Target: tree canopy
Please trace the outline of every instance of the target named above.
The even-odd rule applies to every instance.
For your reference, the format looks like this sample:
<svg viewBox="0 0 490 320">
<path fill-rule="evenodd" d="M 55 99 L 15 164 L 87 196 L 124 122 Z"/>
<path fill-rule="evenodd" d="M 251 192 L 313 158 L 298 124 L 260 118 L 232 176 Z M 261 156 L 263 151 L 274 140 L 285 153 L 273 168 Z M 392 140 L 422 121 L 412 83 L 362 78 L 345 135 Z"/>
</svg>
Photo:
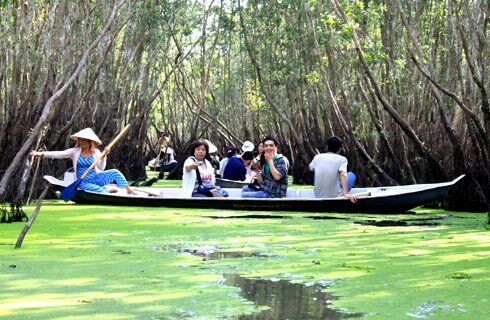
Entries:
<svg viewBox="0 0 490 320">
<path fill-rule="evenodd" d="M 216 144 L 222 154 L 227 145 L 237 145 L 246 140 L 257 142 L 269 133 L 277 136 L 280 150 L 291 161 L 291 172 L 296 183 L 311 183 L 308 164 L 316 153 L 325 151 L 327 138 L 332 135 L 343 136 L 350 169 L 358 173 L 360 186 L 443 181 L 465 172 L 467 179 L 447 200 L 448 208 L 468 207 L 488 209 L 490 182 L 490 104 L 488 95 L 490 56 L 489 41 L 489 2 L 482 0 L 407 1 L 331 0 L 220 0 L 192 1 L 153 0 L 137 1 L 0 1 L 0 131 L 0 199 L 20 204 L 41 188 L 35 182 L 39 172 L 58 176 L 67 169 L 67 163 L 44 161 L 39 165 L 27 156 L 30 149 L 59 150 L 70 146 L 69 134 L 90 126 L 106 143 L 128 122 L 133 128 L 111 154 L 110 161 L 132 180 L 143 176 L 145 160 L 152 151 L 156 131 L 163 128 L 171 134 L 179 159 L 184 159 L 189 142 L 202 136 Z"/>
</svg>

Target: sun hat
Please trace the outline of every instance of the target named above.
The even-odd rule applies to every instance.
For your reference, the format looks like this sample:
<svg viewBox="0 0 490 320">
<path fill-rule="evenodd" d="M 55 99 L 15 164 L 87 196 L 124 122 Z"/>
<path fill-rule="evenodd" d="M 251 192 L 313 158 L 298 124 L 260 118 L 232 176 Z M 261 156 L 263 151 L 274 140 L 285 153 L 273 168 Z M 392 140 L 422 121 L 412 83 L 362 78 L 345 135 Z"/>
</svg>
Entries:
<svg viewBox="0 0 490 320">
<path fill-rule="evenodd" d="M 76 141 L 80 138 L 89 140 L 93 141 L 98 145 L 100 145 L 102 143 L 101 141 L 91 128 L 86 128 L 70 136 L 71 139 Z"/>
<path fill-rule="evenodd" d="M 242 146 L 242 151 L 246 152 L 249 151 L 253 151 L 255 147 L 253 143 L 249 141 L 245 141 Z"/>
<path fill-rule="evenodd" d="M 217 152 L 217 147 L 212 143 L 208 140 L 206 139 L 204 139 L 205 143 L 206 141 L 209 147 L 209 152 L 210 154 L 213 153 Z"/>
</svg>

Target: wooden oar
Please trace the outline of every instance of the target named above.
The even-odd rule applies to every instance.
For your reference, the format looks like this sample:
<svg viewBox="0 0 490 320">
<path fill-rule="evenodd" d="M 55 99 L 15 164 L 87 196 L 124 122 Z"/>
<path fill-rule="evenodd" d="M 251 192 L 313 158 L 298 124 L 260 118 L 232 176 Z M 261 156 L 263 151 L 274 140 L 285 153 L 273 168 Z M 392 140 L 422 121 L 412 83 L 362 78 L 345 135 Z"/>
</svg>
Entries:
<svg viewBox="0 0 490 320">
<path fill-rule="evenodd" d="M 83 175 L 74 182 L 65 188 L 61 194 L 61 198 L 66 201 L 72 199 L 75 195 L 77 191 L 79 186 L 83 180 L 89 173 L 98 163 L 102 159 L 106 156 L 106 150 L 104 150 L 94 162 L 83 174 Z M 117 143 L 120 138 L 128 131 L 130 125 L 128 124 L 113 140 L 107 147 L 110 148 Z"/>
<path fill-rule="evenodd" d="M 371 192 L 367 191 L 363 192 L 356 193 L 352 194 L 355 195 L 359 197 L 360 196 L 371 196 Z"/>
<path fill-rule="evenodd" d="M 163 193 L 156 193 L 140 189 L 133 188 L 134 191 L 141 192 L 145 193 L 151 196 L 160 197 L 164 196 L 163 195 Z"/>
<path fill-rule="evenodd" d="M 351 194 L 354 195 L 358 197 L 363 196 L 370 196 L 372 195 L 371 192 L 367 191 L 363 192 L 355 193 Z M 347 200 L 348 199 L 343 196 L 339 196 L 336 198 L 342 199 L 340 198 L 345 199 Z"/>
</svg>

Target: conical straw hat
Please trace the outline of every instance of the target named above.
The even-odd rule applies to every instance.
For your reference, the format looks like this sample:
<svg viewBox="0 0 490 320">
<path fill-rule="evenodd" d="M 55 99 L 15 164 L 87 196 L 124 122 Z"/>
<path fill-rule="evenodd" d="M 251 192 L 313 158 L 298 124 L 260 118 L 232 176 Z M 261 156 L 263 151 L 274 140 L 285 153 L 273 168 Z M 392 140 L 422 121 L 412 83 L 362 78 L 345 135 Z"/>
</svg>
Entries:
<svg viewBox="0 0 490 320">
<path fill-rule="evenodd" d="M 203 140 L 206 141 L 208 144 L 209 148 L 209 152 L 210 154 L 213 153 L 217 152 L 217 147 L 212 143 L 208 140 L 206 139 Z"/>
<path fill-rule="evenodd" d="M 70 138 L 76 141 L 79 139 L 77 138 L 87 139 L 93 141 L 98 145 L 99 145 L 102 143 L 101 141 L 91 128 L 86 128 L 70 136 Z"/>
</svg>

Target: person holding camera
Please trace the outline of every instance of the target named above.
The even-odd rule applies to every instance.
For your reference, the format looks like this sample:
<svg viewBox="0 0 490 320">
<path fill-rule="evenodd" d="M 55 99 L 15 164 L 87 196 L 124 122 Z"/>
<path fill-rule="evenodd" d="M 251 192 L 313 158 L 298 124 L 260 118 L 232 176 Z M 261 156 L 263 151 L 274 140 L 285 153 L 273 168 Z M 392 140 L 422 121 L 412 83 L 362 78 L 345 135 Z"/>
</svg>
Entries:
<svg viewBox="0 0 490 320">
<path fill-rule="evenodd" d="M 215 186 L 215 178 L 214 169 L 211 164 L 206 158 L 209 152 L 209 144 L 204 140 L 196 140 L 191 145 L 191 156 L 188 157 L 184 163 L 183 168 L 183 175 L 182 182 L 183 180 L 182 195 L 184 197 L 227 197 L 228 193 L 217 186 Z"/>
</svg>

